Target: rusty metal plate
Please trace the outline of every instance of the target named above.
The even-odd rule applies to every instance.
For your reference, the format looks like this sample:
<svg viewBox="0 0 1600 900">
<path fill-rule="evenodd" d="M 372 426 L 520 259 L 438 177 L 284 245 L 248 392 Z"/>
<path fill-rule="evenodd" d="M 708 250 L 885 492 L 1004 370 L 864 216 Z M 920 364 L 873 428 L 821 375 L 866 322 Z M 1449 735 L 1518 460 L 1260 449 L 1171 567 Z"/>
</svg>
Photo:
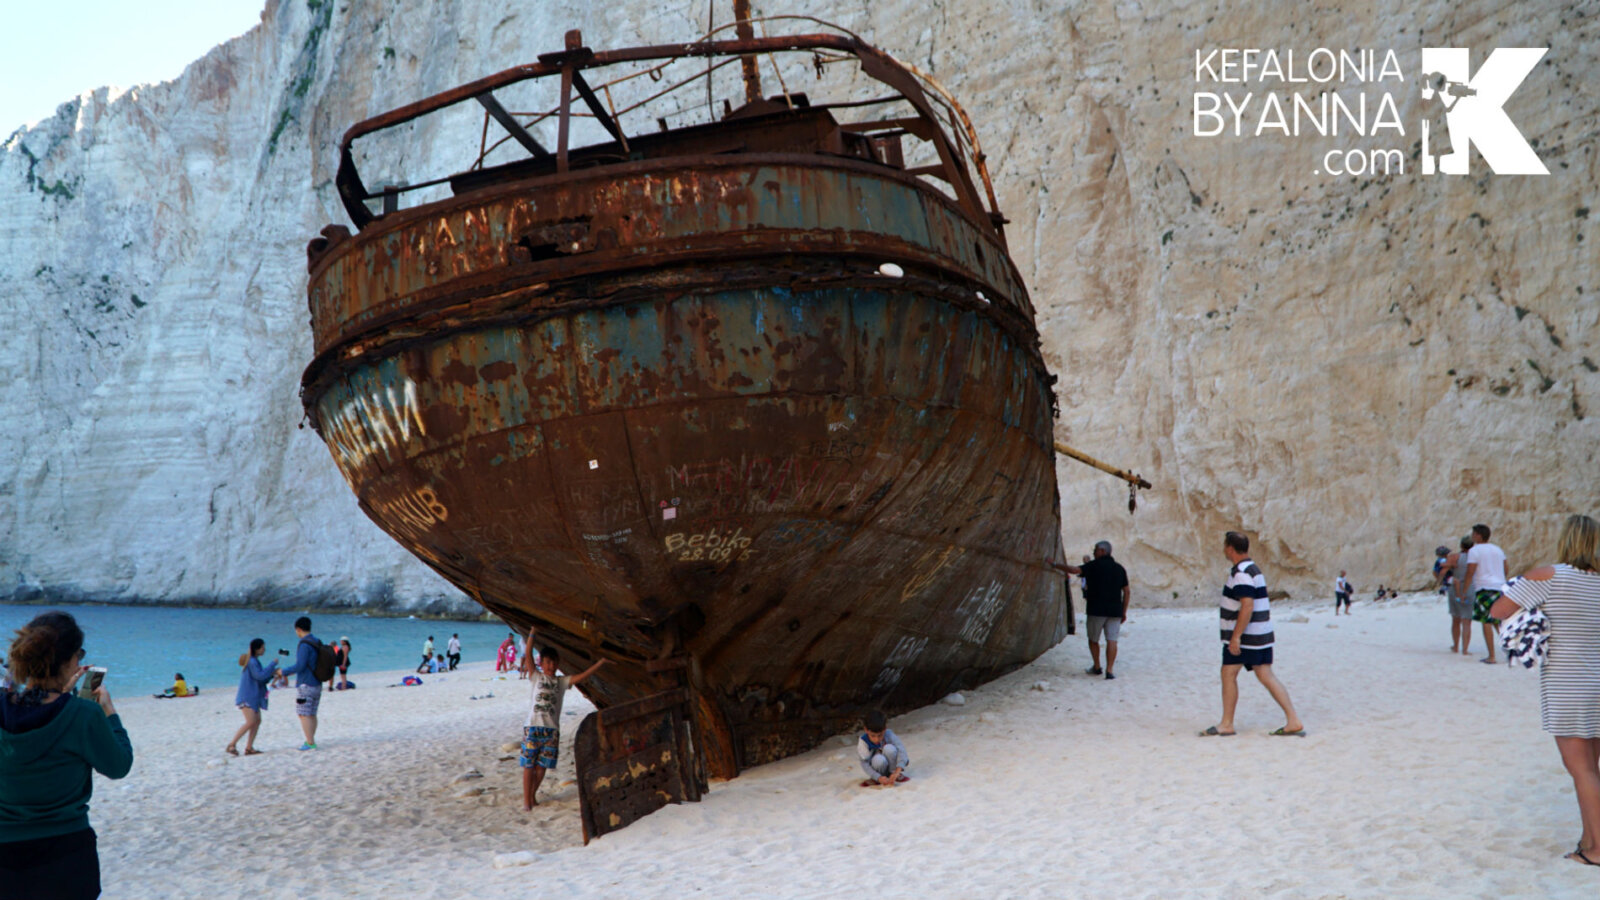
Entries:
<svg viewBox="0 0 1600 900">
<path fill-rule="evenodd" d="M 624 827 L 668 804 L 698 801 L 706 790 L 691 726 L 690 694 L 680 687 L 649 695 L 585 716 L 575 735 L 574 746 L 584 842 Z"/>
</svg>

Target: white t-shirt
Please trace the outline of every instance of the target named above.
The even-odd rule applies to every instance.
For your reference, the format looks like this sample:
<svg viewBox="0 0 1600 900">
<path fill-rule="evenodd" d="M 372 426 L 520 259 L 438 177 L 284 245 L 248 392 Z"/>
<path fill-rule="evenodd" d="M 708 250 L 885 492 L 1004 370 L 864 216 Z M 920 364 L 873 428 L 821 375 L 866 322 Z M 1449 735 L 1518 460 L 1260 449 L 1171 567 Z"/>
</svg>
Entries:
<svg viewBox="0 0 1600 900">
<path fill-rule="evenodd" d="M 459 654 L 460 650 L 460 643 L 458 639 L 452 636 L 447 645 L 447 653 L 453 655 Z"/>
<path fill-rule="evenodd" d="M 1467 553 L 1467 565 L 1476 565 L 1471 586 L 1472 591 L 1492 590 L 1497 591 L 1503 590 L 1506 582 L 1505 571 L 1505 555 L 1499 547 L 1492 543 L 1473 544 Z"/>
<path fill-rule="evenodd" d="M 530 676 L 531 688 L 531 699 L 529 715 L 525 723 L 527 727 L 539 727 L 558 728 L 565 696 L 571 681 L 569 676 L 549 676 L 537 670 Z"/>
</svg>

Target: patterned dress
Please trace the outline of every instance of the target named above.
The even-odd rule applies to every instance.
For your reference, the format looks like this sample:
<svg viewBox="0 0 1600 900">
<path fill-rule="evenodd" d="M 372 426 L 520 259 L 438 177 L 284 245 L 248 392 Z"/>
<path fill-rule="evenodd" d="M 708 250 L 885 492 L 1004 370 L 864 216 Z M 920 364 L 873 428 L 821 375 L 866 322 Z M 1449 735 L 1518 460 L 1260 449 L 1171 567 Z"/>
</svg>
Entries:
<svg viewBox="0 0 1600 900">
<path fill-rule="evenodd" d="M 1600 738 L 1600 575 L 1559 563 L 1552 578 L 1544 581 L 1518 580 L 1504 595 L 1524 609 L 1541 609 L 1549 619 L 1549 634 L 1541 677 L 1541 706 L 1543 730 L 1559 737 Z"/>
</svg>

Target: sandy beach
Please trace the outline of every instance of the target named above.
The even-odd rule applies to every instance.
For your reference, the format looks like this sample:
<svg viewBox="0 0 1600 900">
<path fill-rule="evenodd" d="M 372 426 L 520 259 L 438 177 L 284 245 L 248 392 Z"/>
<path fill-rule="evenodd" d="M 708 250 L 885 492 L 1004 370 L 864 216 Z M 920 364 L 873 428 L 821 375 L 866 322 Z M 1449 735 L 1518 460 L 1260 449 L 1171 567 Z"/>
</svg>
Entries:
<svg viewBox="0 0 1600 900">
<path fill-rule="evenodd" d="M 357 673 L 362 689 L 324 697 L 318 751 L 301 754 L 291 695 L 277 692 L 258 741 L 264 756 L 231 759 L 220 752 L 240 720 L 228 685 L 191 700 L 116 699 L 137 752 L 133 772 L 120 783 L 97 777 L 91 819 L 98 833 L 107 897 L 511 897 L 529 894 L 584 897 L 884 896 L 1417 898 L 1598 896 L 1600 872 L 1561 859 L 1579 834 L 1576 803 L 1552 741 L 1539 728 L 1536 673 L 1480 664 L 1481 634 L 1469 659 L 1447 652 L 1449 622 L 1440 599 L 1419 593 L 1380 605 L 1358 601 L 1354 616 L 1334 618 L 1330 607 L 1277 606 L 1277 670 L 1309 728 L 1306 739 L 1267 737 L 1282 717 L 1252 676 L 1243 676 L 1237 738 L 1197 738 L 1219 715 L 1215 613 L 1210 610 L 1135 610 L 1123 630 L 1116 682 L 1089 676 L 1081 631 L 1028 667 L 967 694 L 965 706 L 933 705 L 892 721 L 912 755 L 914 781 L 895 789 L 862 789 L 849 737 L 714 786 L 704 803 L 671 808 L 582 847 L 569 741 L 588 705 L 575 691 L 566 702 L 561 762 L 534 812 L 521 811 L 519 772 L 511 751 L 527 708 L 527 685 L 480 662 L 412 688 L 383 688 L 400 676 Z M 497 856 L 532 850 L 533 864 L 495 868 Z"/>
</svg>

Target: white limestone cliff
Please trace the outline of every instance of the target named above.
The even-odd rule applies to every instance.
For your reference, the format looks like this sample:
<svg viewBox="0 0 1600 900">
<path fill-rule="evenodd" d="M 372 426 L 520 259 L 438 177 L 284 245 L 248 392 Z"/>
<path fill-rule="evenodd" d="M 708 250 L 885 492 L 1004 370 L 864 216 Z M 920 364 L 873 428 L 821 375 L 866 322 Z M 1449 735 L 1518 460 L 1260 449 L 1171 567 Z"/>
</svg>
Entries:
<svg viewBox="0 0 1600 900">
<path fill-rule="evenodd" d="M 1596 74 L 1600 11 L 1561 4 L 1423 2 L 1407 9 L 1366 1 L 1331 9 L 1277 4 L 881 2 L 848 7 L 812 2 L 757 4 L 758 11 L 830 18 L 936 75 L 974 114 L 989 157 L 1015 258 L 1033 294 L 1048 360 L 1061 378 L 1061 438 L 1157 483 L 1130 517 L 1121 483 L 1065 460 L 1060 468 L 1068 557 L 1108 537 L 1136 580 L 1136 603 L 1210 602 L 1221 574 L 1220 533 L 1234 527 L 1252 534 L 1273 587 L 1318 597 L 1341 567 L 1360 585 L 1420 586 L 1434 546 L 1488 521 L 1516 567 L 1546 560 L 1563 515 L 1600 512 L 1600 303 L 1591 209 L 1597 209 L 1597 99 L 1583 86 Z M 360 603 L 406 608 L 472 606 L 364 518 L 315 434 L 299 425 L 298 378 L 310 355 L 303 244 L 326 223 L 345 221 L 331 186 L 339 134 L 357 120 L 555 49 L 573 26 L 595 47 L 691 40 L 703 26 L 706 4 L 522 2 L 273 0 L 255 30 L 216 49 L 170 84 L 85 94 L 0 146 L 0 595 L 201 602 Z M 1397 48 L 1408 80 L 1394 87 L 1407 128 L 1403 141 L 1193 137 L 1190 116 L 1197 48 Z M 1550 53 L 1508 106 L 1552 173 L 1545 176 L 1442 176 L 1415 175 L 1419 46 L 1550 46 Z M 1405 175 L 1313 176 L 1314 149 L 1405 146 Z M 458 135 L 420 123 L 405 160 L 425 169 Z"/>
</svg>

